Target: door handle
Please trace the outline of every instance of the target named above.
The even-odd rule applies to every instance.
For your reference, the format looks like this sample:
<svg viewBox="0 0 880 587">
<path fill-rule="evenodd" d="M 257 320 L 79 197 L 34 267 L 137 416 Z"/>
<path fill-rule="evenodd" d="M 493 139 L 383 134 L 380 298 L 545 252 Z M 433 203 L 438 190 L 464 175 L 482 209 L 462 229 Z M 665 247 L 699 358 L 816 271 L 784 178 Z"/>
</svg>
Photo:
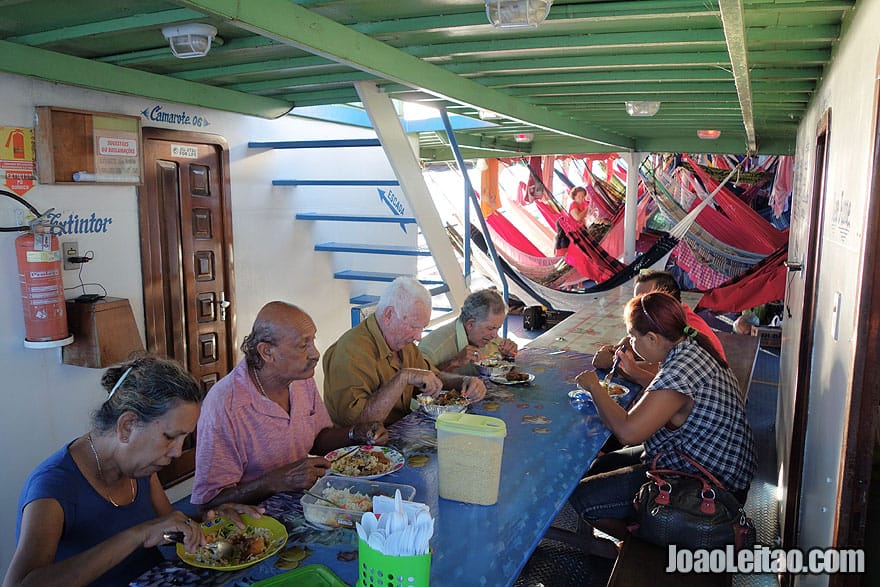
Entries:
<svg viewBox="0 0 880 587">
<path fill-rule="evenodd" d="M 222 322 L 226 320 L 226 309 L 231 306 L 231 302 L 225 299 L 225 292 L 221 291 L 219 300 L 215 300 L 213 303 L 217 305 L 219 309 L 219 318 Z"/>
</svg>

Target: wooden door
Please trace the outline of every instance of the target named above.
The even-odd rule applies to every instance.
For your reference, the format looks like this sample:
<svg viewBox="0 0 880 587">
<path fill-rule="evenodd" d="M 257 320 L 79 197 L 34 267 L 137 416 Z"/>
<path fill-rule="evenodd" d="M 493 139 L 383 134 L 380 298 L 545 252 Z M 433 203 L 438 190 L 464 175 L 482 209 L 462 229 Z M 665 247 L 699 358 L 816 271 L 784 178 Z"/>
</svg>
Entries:
<svg viewBox="0 0 880 587">
<path fill-rule="evenodd" d="M 145 312 L 147 347 L 148 351 L 179 360 L 196 377 L 206 391 L 233 368 L 235 353 L 232 254 L 232 231 L 228 168 L 228 149 L 222 138 L 206 134 L 144 128 L 144 185 L 140 191 L 140 209 L 142 266 L 145 288 Z M 160 472 L 160 478 L 166 486 L 190 476 L 194 469 L 194 435 L 186 442 L 184 455 Z"/>
</svg>

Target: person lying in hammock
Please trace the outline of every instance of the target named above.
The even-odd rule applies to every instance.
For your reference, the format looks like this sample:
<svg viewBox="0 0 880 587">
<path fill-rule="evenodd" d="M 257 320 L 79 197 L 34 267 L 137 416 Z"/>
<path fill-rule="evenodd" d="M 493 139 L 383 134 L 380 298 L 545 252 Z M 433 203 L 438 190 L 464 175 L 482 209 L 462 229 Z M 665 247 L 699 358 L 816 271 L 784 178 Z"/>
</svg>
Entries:
<svg viewBox="0 0 880 587">
<path fill-rule="evenodd" d="M 644 387 L 648 385 L 656 375 L 659 364 L 646 361 L 637 355 L 629 344 L 629 338 L 627 335 L 616 345 L 602 345 L 595 354 L 592 363 L 595 368 L 607 369 L 612 368 L 615 356 L 619 356 L 618 374 Z M 666 271 L 652 270 L 643 270 L 635 279 L 633 297 L 653 291 L 664 291 L 681 302 L 681 290 L 673 275 Z M 726 356 L 720 341 L 710 326 L 686 304 L 682 303 L 682 308 L 685 314 L 688 326 L 705 335 L 716 352 L 726 361 Z"/>
</svg>

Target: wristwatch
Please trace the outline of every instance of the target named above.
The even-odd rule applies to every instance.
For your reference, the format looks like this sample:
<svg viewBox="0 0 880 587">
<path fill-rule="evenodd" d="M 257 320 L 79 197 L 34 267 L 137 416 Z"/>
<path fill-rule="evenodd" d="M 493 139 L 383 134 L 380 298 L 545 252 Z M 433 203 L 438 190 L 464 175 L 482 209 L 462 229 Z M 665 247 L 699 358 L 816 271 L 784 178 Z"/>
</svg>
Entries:
<svg viewBox="0 0 880 587">
<path fill-rule="evenodd" d="M 354 442 L 355 440 L 355 428 L 356 427 L 352 426 L 349 431 L 348 434 L 348 440 Z"/>
</svg>

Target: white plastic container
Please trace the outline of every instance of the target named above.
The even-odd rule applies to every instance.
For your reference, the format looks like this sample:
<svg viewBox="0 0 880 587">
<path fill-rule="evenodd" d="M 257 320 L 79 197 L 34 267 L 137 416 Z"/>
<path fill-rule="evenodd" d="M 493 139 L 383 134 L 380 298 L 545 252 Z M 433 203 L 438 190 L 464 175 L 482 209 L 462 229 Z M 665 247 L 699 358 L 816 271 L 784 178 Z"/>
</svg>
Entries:
<svg viewBox="0 0 880 587">
<path fill-rule="evenodd" d="M 503 420 L 486 416 L 462 413 L 448 413 L 438 416 L 436 423 L 438 438 L 439 494 L 442 498 L 481 505 L 492 505 L 497 502 L 503 453 L 503 445 L 506 434 L 506 426 Z"/>
<path fill-rule="evenodd" d="M 402 499 L 406 501 L 412 500 L 416 492 L 415 488 L 409 485 L 389 483 L 338 476 L 327 475 L 317 481 L 310 491 L 317 495 L 323 495 L 324 489 L 328 487 L 356 492 L 371 498 L 377 495 L 381 495 L 394 498 L 395 490 L 400 490 Z M 364 512 L 353 510 L 338 508 L 305 493 L 301 499 L 304 517 L 309 521 L 316 525 L 334 528 L 339 527 L 353 528 L 356 522 L 360 521 Z"/>
</svg>

